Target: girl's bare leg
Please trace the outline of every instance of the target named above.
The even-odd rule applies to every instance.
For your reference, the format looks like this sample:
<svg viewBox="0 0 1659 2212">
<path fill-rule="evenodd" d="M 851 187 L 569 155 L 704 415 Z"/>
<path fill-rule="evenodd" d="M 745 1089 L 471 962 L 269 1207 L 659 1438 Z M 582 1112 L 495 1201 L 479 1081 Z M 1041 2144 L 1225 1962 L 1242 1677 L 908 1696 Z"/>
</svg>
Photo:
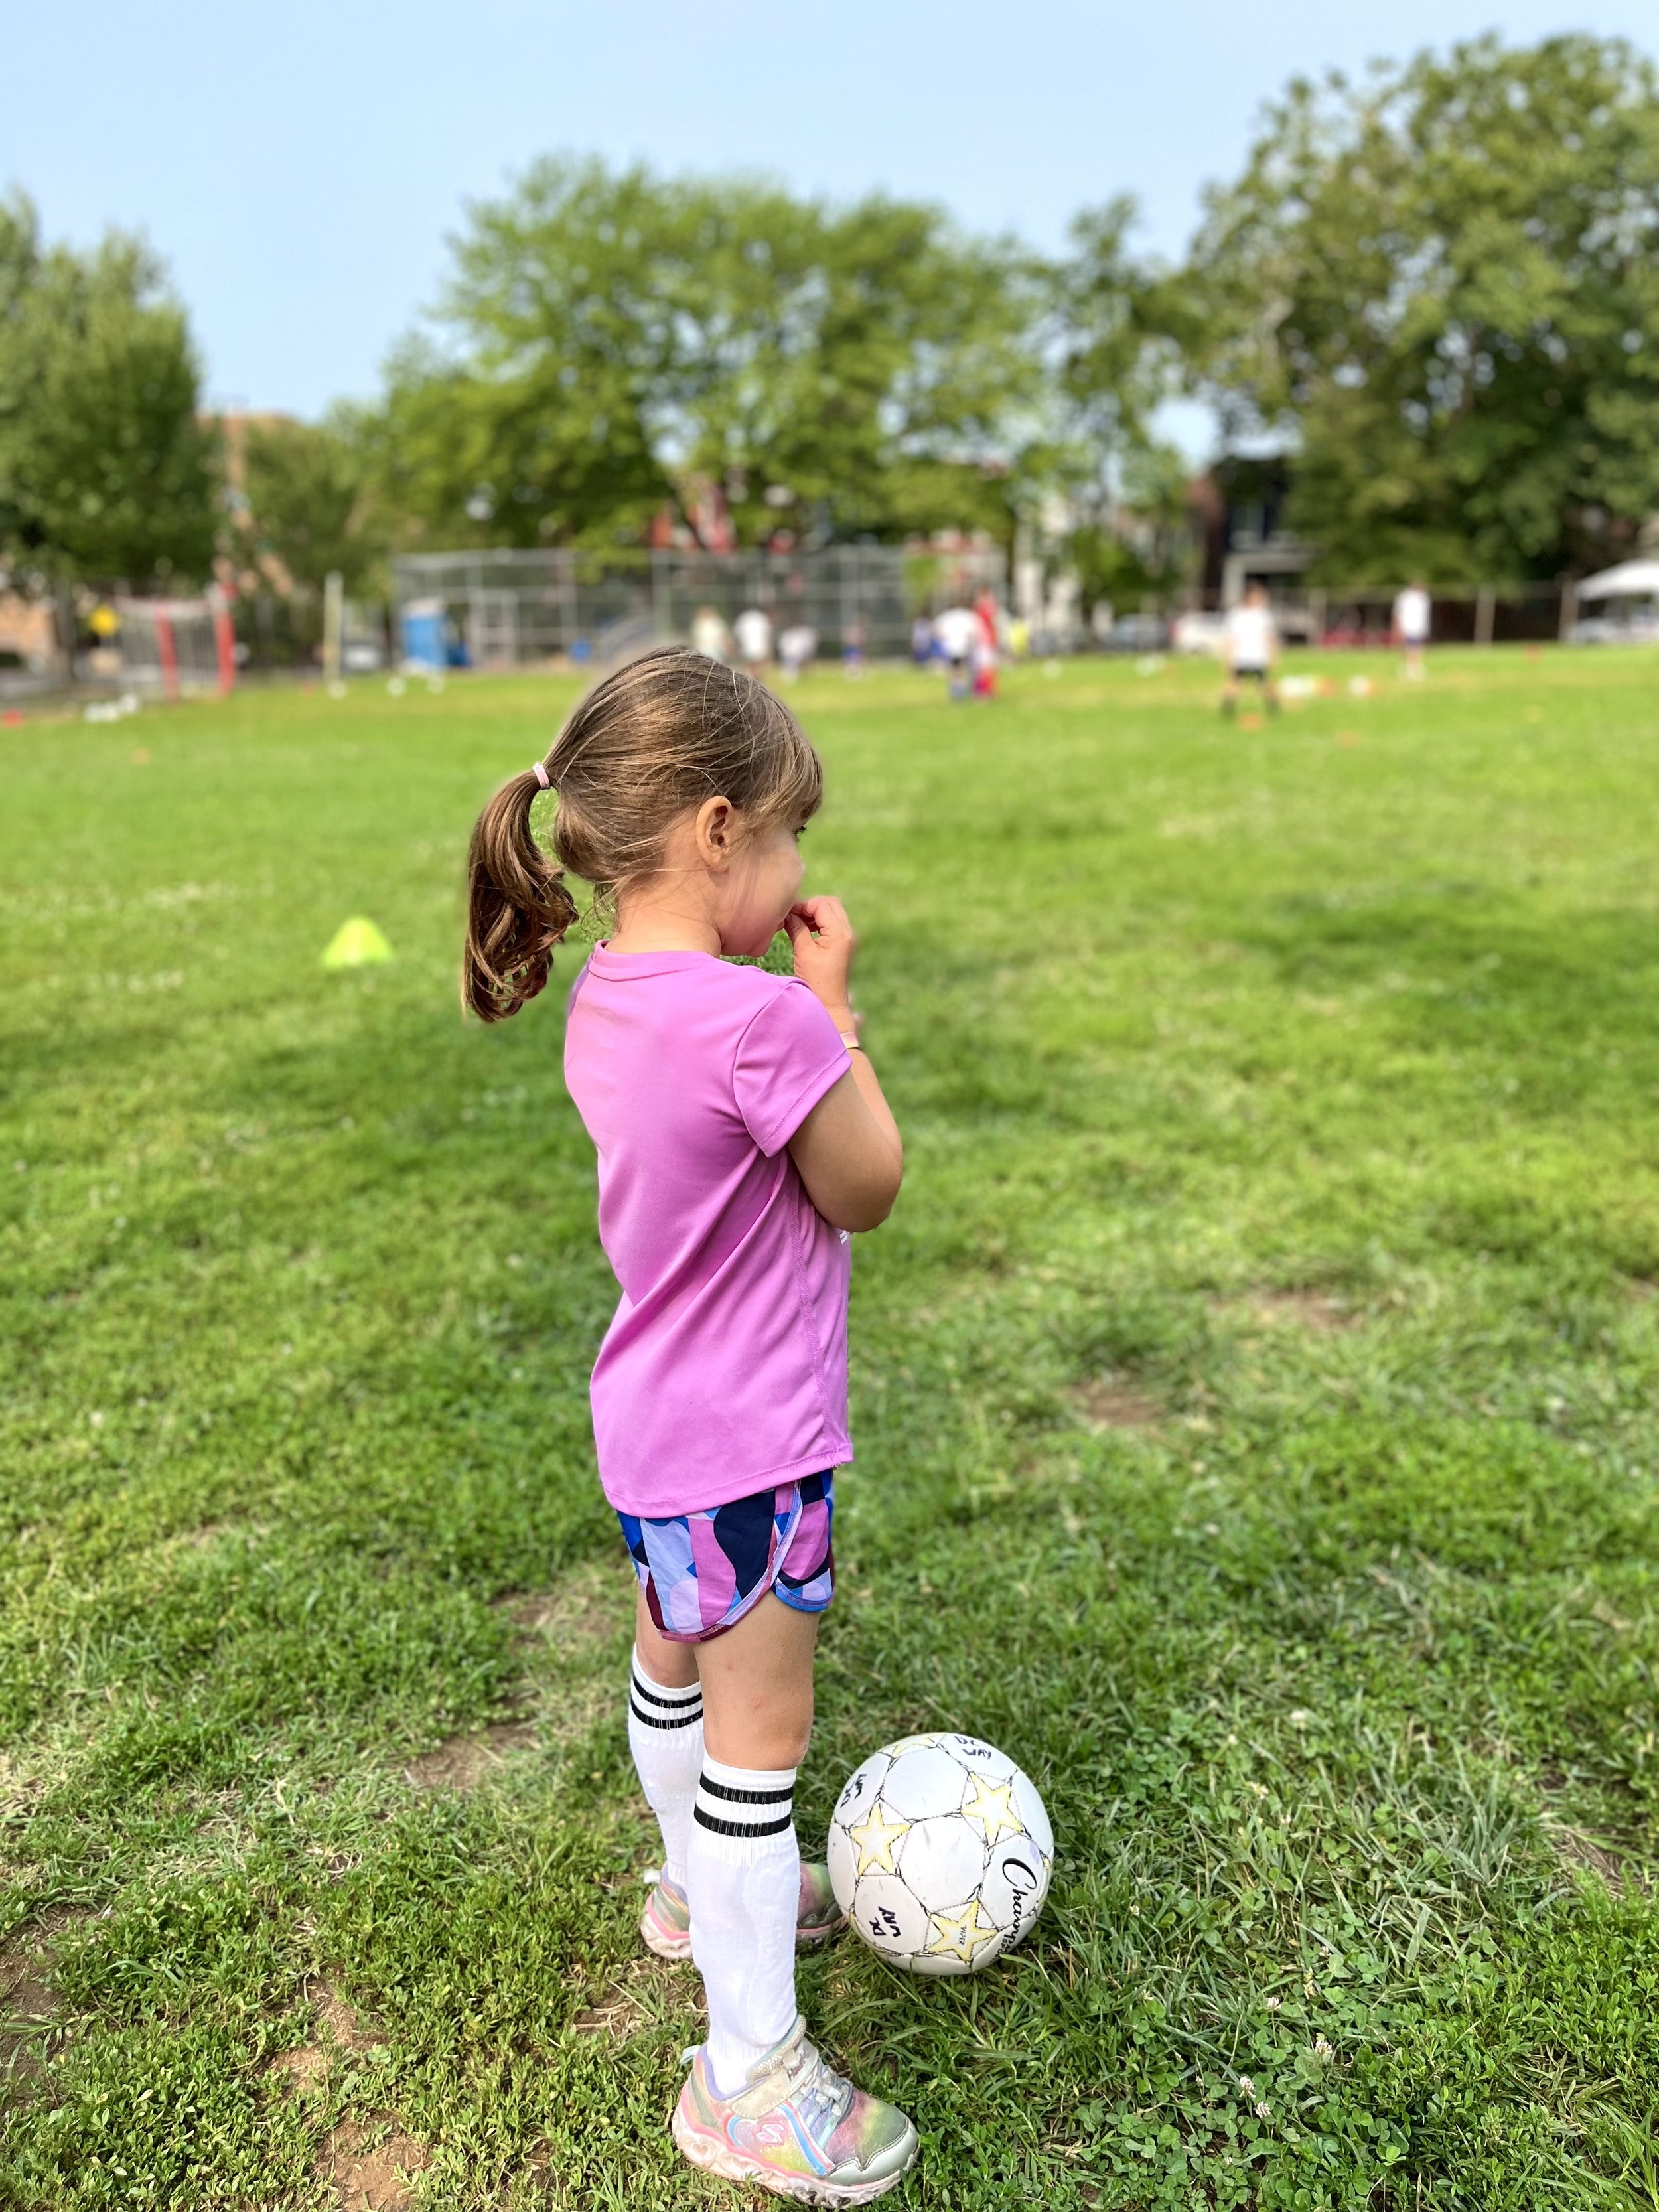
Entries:
<svg viewBox="0 0 1659 2212">
<path fill-rule="evenodd" d="M 666 1639 L 657 1631 L 641 1587 L 636 1593 L 635 1647 L 643 1667 L 653 1681 L 668 1688 L 688 1687 L 700 1678 L 696 1646 Z"/>
<path fill-rule="evenodd" d="M 744 1768 L 775 1769 L 797 1767 L 808 1746 L 813 1716 L 812 1674 L 818 1616 L 794 1610 L 769 1592 L 732 1630 L 704 1644 L 683 1649 L 693 1651 L 703 1686 L 706 1745 L 710 1754 L 725 1764 Z"/>
</svg>

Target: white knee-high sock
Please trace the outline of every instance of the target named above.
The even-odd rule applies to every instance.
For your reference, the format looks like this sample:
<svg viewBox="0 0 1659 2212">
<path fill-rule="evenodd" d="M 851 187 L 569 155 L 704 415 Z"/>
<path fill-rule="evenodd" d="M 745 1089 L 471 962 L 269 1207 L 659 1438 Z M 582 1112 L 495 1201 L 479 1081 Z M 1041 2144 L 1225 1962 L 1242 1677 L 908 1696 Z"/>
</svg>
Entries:
<svg viewBox="0 0 1659 2212">
<path fill-rule="evenodd" d="M 753 2063 L 792 2031 L 796 2016 L 794 1969 L 800 1881 L 799 1845 L 793 1821 L 793 1791 L 796 1770 L 746 1770 L 726 1765 L 705 1755 L 694 1809 L 688 1864 L 692 1954 L 704 1981 L 708 2007 L 708 2065 L 720 2094 L 735 2094 Z"/>
<path fill-rule="evenodd" d="M 664 1877 L 684 1892 L 687 1882 L 687 1851 L 693 1808 L 703 1755 L 702 1701 L 701 1684 L 674 1689 L 656 1683 L 645 1670 L 636 1647 L 633 1656 L 629 1697 L 629 1741 L 641 1788 L 659 1822 L 662 1839 Z"/>
</svg>

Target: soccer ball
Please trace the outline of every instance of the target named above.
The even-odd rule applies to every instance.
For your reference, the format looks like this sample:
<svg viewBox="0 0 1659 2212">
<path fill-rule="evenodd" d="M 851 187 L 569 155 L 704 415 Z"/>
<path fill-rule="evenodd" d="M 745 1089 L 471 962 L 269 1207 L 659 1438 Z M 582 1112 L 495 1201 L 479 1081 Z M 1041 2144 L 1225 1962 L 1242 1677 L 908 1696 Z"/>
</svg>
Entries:
<svg viewBox="0 0 1659 2212">
<path fill-rule="evenodd" d="M 849 1778 L 836 1802 L 829 1831 L 828 1863 L 836 1899 L 866 1942 L 890 1963 L 905 1971 L 928 1975 L 961 1975 L 985 1966 L 1021 1941 L 1042 1909 L 1054 1863 L 1052 1829 L 1036 1788 L 1013 1761 L 991 1746 L 965 1735 L 939 1733 L 908 1737 L 872 1754 Z"/>
</svg>

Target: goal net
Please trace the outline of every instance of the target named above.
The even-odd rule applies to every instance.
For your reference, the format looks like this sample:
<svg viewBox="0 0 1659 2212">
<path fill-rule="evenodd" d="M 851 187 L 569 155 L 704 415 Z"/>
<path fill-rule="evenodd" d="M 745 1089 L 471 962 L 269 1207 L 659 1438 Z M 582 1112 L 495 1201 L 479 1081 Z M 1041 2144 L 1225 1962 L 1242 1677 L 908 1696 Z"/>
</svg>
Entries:
<svg viewBox="0 0 1659 2212">
<path fill-rule="evenodd" d="M 122 599 L 116 602 L 123 679 L 136 688 L 169 698 L 206 691 L 229 692 L 234 681 L 235 648 L 228 605 L 222 594 L 195 599 Z"/>
</svg>

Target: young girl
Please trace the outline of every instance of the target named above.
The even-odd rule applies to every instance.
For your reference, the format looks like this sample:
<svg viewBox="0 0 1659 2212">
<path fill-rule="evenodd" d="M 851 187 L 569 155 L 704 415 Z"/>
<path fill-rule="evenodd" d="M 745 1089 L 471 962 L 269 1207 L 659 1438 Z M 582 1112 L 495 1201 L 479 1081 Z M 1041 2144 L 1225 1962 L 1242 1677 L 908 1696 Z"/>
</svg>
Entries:
<svg viewBox="0 0 1659 2212">
<path fill-rule="evenodd" d="M 694 1959 L 706 1985 L 709 2025 L 672 2118 L 674 2139 L 693 2163 L 814 2205 L 861 2205 L 894 2186 L 918 2152 L 910 2120 L 838 2076 L 808 2041 L 794 1999 L 794 1951 L 841 1925 L 824 1867 L 800 1863 L 791 1796 L 811 1731 L 816 1622 L 833 1595 L 833 1471 L 848 1461 L 846 1334 L 850 1236 L 886 1218 L 903 1172 L 901 1139 L 855 1029 L 848 992 L 855 939 L 839 901 L 800 898 L 799 836 L 823 794 L 819 759 L 787 709 L 760 683 L 690 652 L 654 652 L 611 677 L 577 708 L 545 759 L 507 782 L 486 807 L 473 836 L 464 999 L 486 1021 L 510 1016 L 542 989 L 575 904 L 529 825 L 540 792 L 556 792 L 553 853 L 617 906 L 617 933 L 595 948 L 573 988 L 565 1048 L 566 1082 L 599 1153 L 599 1231 L 623 1293 L 592 1373 L 592 1401 L 600 1480 L 618 1516 L 640 1583 L 628 1727 L 641 1784 L 661 1827 L 664 1864 L 640 1932 L 659 1956 Z M 781 927 L 793 945 L 793 980 L 722 959 L 763 954 Z"/>
</svg>

